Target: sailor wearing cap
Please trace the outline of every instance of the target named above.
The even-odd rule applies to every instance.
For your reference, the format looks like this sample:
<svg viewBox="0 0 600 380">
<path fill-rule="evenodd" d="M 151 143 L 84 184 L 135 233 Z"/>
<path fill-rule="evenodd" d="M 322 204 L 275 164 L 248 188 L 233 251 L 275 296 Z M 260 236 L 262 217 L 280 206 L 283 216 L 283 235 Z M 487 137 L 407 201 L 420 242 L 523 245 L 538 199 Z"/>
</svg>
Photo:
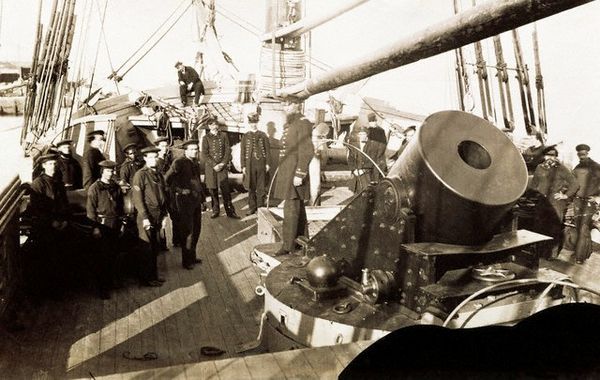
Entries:
<svg viewBox="0 0 600 380">
<path fill-rule="evenodd" d="M 65 249 L 67 241 L 66 237 L 67 221 L 69 217 L 69 206 L 64 185 L 56 175 L 57 163 L 57 156 L 53 154 L 44 154 L 40 158 L 43 173 L 32 181 L 31 185 L 30 202 L 30 210 L 33 220 L 32 240 L 37 243 L 41 250 L 38 279 L 41 286 L 40 291 L 60 292 L 64 286 L 66 258 Z"/>
<path fill-rule="evenodd" d="M 157 163 L 157 169 L 160 173 L 164 175 L 168 170 L 173 160 L 172 152 L 169 148 L 169 141 L 168 137 L 160 137 L 154 140 L 154 145 L 159 149 Z"/>
<path fill-rule="evenodd" d="M 149 286 L 161 286 L 163 281 L 158 277 L 157 256 L 160 249 L 160 230 L 166 227 L 167 206 L 166 189 L 164 178 L 156 169 L 159 148 L 154 147 L 145 147 L 141 151 L 146 165 L 136 172 L 132 182 L 134 207 L 137 213 L 137 227 L 144 259 L 143 267 L 140 272 L 142 285 Z"/>
<path fill-rule="evenodd" d="M 575 217 L 574 221 L 577 229 L 577 236 L 575 237 L 575 257 L 577 263 L 582 263 L 591 255 L 592 249 L 591 239 L 592 217 L 596 213 L 597 204 L 592 200 L 596 197 L 600 195 L 600 165 L 589 157 L 590 146 L 586 144 L 580 144 L 576 146 L 577 155 L 580 161 L 578 165 L 573 169 L 573 173 L 579 184 L 579 189 L 576 194 L 573 204 Z"/>
<path fill-rule="evenodd" d="M 196 249 L 201 230 L 202 208 L 205 198 L 202 188 L 200 166 L 198 160 L 199 143 L 198 140 L 193 139 L 184 142 L 182 146 L 184 150 L 184 156 L 176 159 L 171 166 L 165 177 L 167 183 L 174 193 L 175 201 L 175 220 L 173 226 L 177 230 L 181 240 L 182 266 L 189 270 L 193 269 L 196 263 L 201 263 L 200 259 L 196 258 Z"/>
<path fill-rule="evenodd" d="M 115 267 L 116 254 L 119 249 L 118 240 L 123 214 L 123 195 L 119 186 L 113 181 L 116 165 L 113 161 L 105 160 L 99 163 L 101 170 L 101 177 L 89 187 L 87 195 L 86 211 L 87 217 L 94 225 L 92 235 L 96 242 L 93 249 L 97 251 L 94 256 L 96 260 L 95 270 L 101 299 L 110 299 L 110 289 L 117 278 Z"/>
<path fill-rule="evenodd" d="M 308 174 L 308 166 L 314 154 L 314 147 L 312 141 L 312 125 L 300 112 L 300 104 L 291 102 L 285 102 L 283 107 L 286 114 L 286 122 L 283 127 L 278 172 L 275 179 L 273 194 L 274 198 L 285 200 L 284 211 L 282 248 L 275 254 L 280 255 L 287 254 L 296 249 L 295 239 L 299 236 L 307 236 L 307 221 L 304 201 L 310 198 L 310 186 Z"/>
<path fill-rule="evenodd" d="M 387 140 L 386 136 L 385 131 L 382 127 L 377 124 L 377 118 L 375 113 L 371 113 L 367 115 L 368 123 L 368 135 L 369 140 L 379 142 L 387 146 Z"/>
<path fill-rule="evenodd" d="M 169 148 L 169 138 L 163 136 L 154 140 L 154 145 L 159 149 L 156 170 L 164 176 L 170 167 L 173 161 L 173 157 L 172 152 Z M 167 185 L 167 204 L 169 216 L 173 224 L 172 235 L 173 246 L 179 246 L 180 244 L 179 229 L 175 227 L 177 216 L 175 201 L 174 196 L 174 192 Z M 161 235 L 160 242 L 161 250 L 166 251 L 167 247 L 166 235 Z"/>
<path fill-rule="evenodd" d="M 218 195 L 220 187 L 226 213 L 229 218 L 239 219 L 232 202 L 231 197 L 228 179 L 228 166 L 231 160 L 231 151 L 227 134 L 219 131 L 219 126 L 216 120 L 209 121 L 209 132 L 202 138 L 202 157 L 205 163 L 205 181 L 211 195 L 212 211 L 211 219 L 219 216 L 220 207 Z"/>
<path fill-rule="evenodd" d="M 105 144 L 105 132 L 100 130 L 95 130 L 87 134 L 89 144 L 88 148 L 84 153 L 82 165 L 83 173 L 83 185 L 85 189 L 88 189 L 96 180 L 100 178 L 100 168 L 98 164 L 105 159 L 105 158 L 102 152 Z"/>
<path fill-rule="evenodd" d="M 82 169 L 79 163 L 72 155 L 72 140 L 68 139 L 63 139 L 55 144 L 59 153 L 57 161 L 57 174 L 64 184 L 66 190 L 74 190 L 82 188 Z"/>
<path fill-rule="evenodd" d="M 243 181 L 245 187 L 248 191 L 248 202 L 249 210 L 246 215 L 256 214 L 257 208 L 264 206 L 266 192 L 265 192 L 267 177 L 267 173 L 269 169 L 270 151 L 269 137 L 263 132 L 258 130 L 257 125 L 259 117 L 257 113 L 248 114 L 248 128 L 246 133 L 242 136 L 241 143 L 241 165 L 244 178 Z"/>
<path fill-rule="evenodd" d="M 139 161 L 137 144 L 135 143 L 128 143 L 123 149 L 125 156 L 125 160 L 121 164 L 119 171 L 119 177 L 121 185 L 130 185 L 133 179 L 134 174 L 143 166 L 143 163 Z"/>
<path fill-rule="evenodd" d="M 180 97 L 183 107 L 187 106 L 187 94 L 193 91 L 195 94 L 194 101 L 194 105 L 198 107 L 200 96 L 204 94 L 204 87 L 202 82 L 196 70 L 192 67 L 183 65 L 183 63 L 178 61 L 175 65 L 175 67 L 178 71 L 178 77 Z"/>
<path fill-rule="evenodd" d="M 571 171 L 558 160 L 558 152 L 555 145 L 547 146 L 543 151 L 544 162 L 536 167 L 531 183 L 531 188 L 544 197 L 543 203 L 538 204 L 539 215 L 534 222 L 541 224 L 535 231 L 552 236 L 558 244 L 556 250 L 553 250 L 552 257 L 555 258 L 562 248 L 563 236 L 564 217 L 568 204 L 573 198 L 578 189 L 579 185 Z M 543 207 L 542 204 L 548 204 L 552 207 Z"/>
</svg>

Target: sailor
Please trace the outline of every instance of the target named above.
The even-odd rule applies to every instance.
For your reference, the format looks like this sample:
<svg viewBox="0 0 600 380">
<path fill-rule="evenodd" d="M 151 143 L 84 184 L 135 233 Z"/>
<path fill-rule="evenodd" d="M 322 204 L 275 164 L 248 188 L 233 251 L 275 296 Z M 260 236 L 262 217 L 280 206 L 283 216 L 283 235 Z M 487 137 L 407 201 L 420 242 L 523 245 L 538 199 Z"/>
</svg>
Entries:
<svg viewBox="0 0 600 380">
<path fill-rule="evenodd" d="M 403 132 L 404 138 L 402 142 L 401 146 L 397 153 L 396 158 L 400 156 L 414 136 L 416 132 L 416 126 L 412 125 L 407 127 L 403 130 Z"/>
<path fill-rule="evenodd" d="M 586 144 L 580 144 L 576 146 L 577 155 L 580 161 L 578 165 L 573 169 L 573 173 L 579 184 L 579 188 L 576 194 L 573 204 L 575 218 L 574 221 L 577 231 L 577 236 L 575 239 L 575 259 L 578 264 L 582 264 L 591 255 L 592 249 L 591 239 L 592 217 L 595 213 L 597 208 L 596 197 L 600 195 L 600 165 L 589 157 L 590 146 Z"/>
<path fill-rule="evenodd" d="M 168 171 L 165 177 L 166 182 L 174 192 L 176 215 L 178 219 L 173 227 L 179 229 L 178 234 L 181 238 L 182 266 L 186 269 L 190 270 L 194 268 L 194 265 L 202 261 L 196 257 L 196 247 L 201 231 L 202 208 L 205 198 L 202 188 L 200 166 L 198 159 L 199 144 L 198 140 L 188 140 L 183 143 L 184 152 L 184 156 L 175 160 Z"/>
<path fill-rule="evenodd" d="M 137 225 L 143 258 L 143 263 L 140 274 L 143 286 L 161 286 L 164 280 L 158 277 L 157 260 L 159 249 L 159 238 L 160 230 L 166 228 L 167 204 L 165 182 L 163 177 L 156 169 L 159 148 L 153 147 L 145 147 L 141 151 L 146 165 L 135 173 L 132 183 L 134 204 L 137 214 Z"/>
<path fill-rule="evenodd" d="M 249 210 L 246 215 L 251 215 L 257 212 L 257 208 L 264 206 L 267 175 L 269 169 L 270 151 L 269 137 L 263 132 L 258 130 L 257 125 L 259 118 L 258 113 L 252 113 L 248 115 L 248 131 L 242 136 L 241 143 L 241 165 L 244 178 L 244 185 L 248 192 L 248 202 Z"/>
<path fill-rule="evenodd" d="M 33 219 L 33 240 L 37 242 L 40 248 L 39 267 L 40 284 L 45 284 L 41 291 L 53 291 L 60 292 L 64 286 L 64 275 L 66 260 L 65 252 L 68 252 L 65 245 L 67 233 L 69 210 L 69 206 L 64 185 L 57 175 L 57 156 L 53 154 L 44 154 L 40 159 L 43 173 L 32 181 L 31 185 L 30 202 L 30 208 Z"/>
<path fill-rule="evenodd" d="M 231 197 L 228 179 L 228 168 L 231 158 L 231 151 L 228 138 L 225 132 L 219 131 L 219 126 L 216 120 L 212 119 L 209 123 L 209 132 L 203 137 L 202 144 L 202 157 L 205 163 L 205 178 L 206 186 L 209 190 L 211 196 L 212 210 L 211 218 L 215 218 L 219 216 L 220 208 L 218 194 L 220 188 L 225 210 L 228 217 L 236 219 L 240 219 L 235 210 Z"/>
<path fill-rule="evenodd" d="M 577 180 L 570 170 L 558 160 L 558 152 L 554 144 L 545 148 L 543 152 L 544 158 L 544 162 L 536 167 L 531 183 L 531 188 L 544 197 L 544 203 L 537 203 L 541 213 L 547 213 L 547 215 L 540 215 L 539 220 L 544 225 L 540 227 L 538 232 L 548 234 L 558 241 L 557 250 L 551 255 L 555 258 L 562 247 L 563 227 L 564 217 L 568 204 L 573 198 L 579 187 Z M 547 204 L 553 207 L 543 207 L 543 204 Z"/>
<path fill-rule="evenodd" d="M 376 181 L 380 176 L 376 174 L 378 171 L 371 160 L 377 163 L 385 162 L 385 145 L 377 141 L 370 140 L 368 136 L 368 130 L 362 126 L 358 132 L 358 141 L 355 141 L 353 145 L 361 151 L 359 152 L 351 148 L 348 153 L 348 160 L 354 179 L 354 192 L 357 193 L 366 188 L 372 181 Z"/>
<path fill-rule="evenodd" d="M 383 128 L 377 124 L 377 118 L 375 113 L 370 113 L 367 118 L 368 118 L 368 141 L 376 142 L 383 145 L 385 154 L 385 148 L 387 145 L 387 140 L 385 132 Z M 387 164 L 386 166 L 385 155 L 376 161 L 377 165 L 383 170 L 386 170 Z M 372 173 L 372 180 L 377 181 L 382 178 L 378 171 Z"/>
<path fill-rule="evenodd" d="M 283 127 L 283 133 L 281 141 L 282 146 L 280 153 L 279 167 L 274 186 L 273 197 L 284 200 L 283 238 L 282 247 L 275 255 L 284 255 L 296 250 L 295 240 L 298 236 L 307 235 L 307 219 L 304 201 L 310 198 L 309 189 L 308 166 L 314 154 L 314 148 L 311 137 L 312 133 L 312 125 L 300 112 L 300 103 L 284 102 L 284 109 L 286 116 L 286 121 Z"/>
<path fill-rule="evenodd" d="M 187 95 L 193 91 L 195 95 L 194 100 L 194 105 L 198 107 L 200 97 L 205 92 L 203 84 L 198 74 L 195 69 L 189 66 L 184 66 L 182 62 L 176 62 L 175 67 L 178 71 L 178 77 L 180 97 L 183 107 L 187 107 Z"/>
<path fill-rule="evenodd" d="M 169 148 L 169 137 L 159 137 L 154 140 L 154 145 L 159 149 L 157 161 L 157 171 L 165 176 L 173 161 L 173 157 L 172 152 Z M 173 225 L 172 232 L 173 232 L 172 239 L 173 246 L 180 246 L 179 229 L 176 225 L 178 219 L 177 214 L 174 191 L 167 185 L 167 206 L 169 215 Z M 166 251 L 167 247 L 166 235 L 161 234 L 160 239 L 160 246 L 161 250 Z"/>
<path fill-rule="evenodd" d="M 72 155 L 72 140 L 68 139 L 65 139 L 55 143 L 59 154 L 57 161 L 57 174 L 64 184 L 66 190 L 74 190 L 81 189 L 83 184 L 82 177 L 82 169 L 79 163 Z"/>
<path fill-rule="evenodd" d="M 94 263 L 100 297 L 104 299 L 110 299 L 110 289 L 118 279 L 115 266 L 117 253 L 120 249 L 118 242 L 122 225 L 123 209 L 123 195 L 119 185 L 113 181 L 116 165 L 113 161 L 106 160 L 99 163 L 101 170 L 101 177 L 88 188 L 86 210 L 87 218 L 93 222 L 92 238 L 96 241 L 93 247 L 95 259 Z"/>
<path fill-rule="evenodd" d="M 136 143 L 128 143 L 123 149 L 125 156 L 125 160 L 121 164 L 119 171 L 120 186 L 130 186 L 132 182 L 134 174 L 142 167 L 143 167 L 143 163 L 139 161 L 138 156 L 138 149 Z"/>
<path fill-rule="evenodd" d="M 89 145 L 87 151 L 84 153 L 82 166 L 83 172 L 83 185 L 86 190 L 98 179 L 100 178 L 100 168 L 98 164 L 106 159 L 105 158 L 102 152 L 105 144 L 105 132 L 101 130 L 95 130 L 87 134 Z"/>
</svg>

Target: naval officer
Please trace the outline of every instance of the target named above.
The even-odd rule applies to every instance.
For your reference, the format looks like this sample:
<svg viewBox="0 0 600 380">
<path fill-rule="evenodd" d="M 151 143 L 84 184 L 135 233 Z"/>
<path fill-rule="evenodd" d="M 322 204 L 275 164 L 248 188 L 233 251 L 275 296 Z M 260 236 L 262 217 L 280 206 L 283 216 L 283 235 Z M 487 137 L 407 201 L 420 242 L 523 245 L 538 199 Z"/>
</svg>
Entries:
<svg viewBox="0 0 600 380">
<path fill-rule="evenodd" d="M 241 140 L 241 163 L 244 180 L 244 185 L 248 192 L 248 202 L 249 210 L 247 216 L 256 213 L 257 209 L 264 206 L 266 192 L 265 192 L 267 177 L 267 173 L 269 169 L 270 151 L 269 137 L 263 132 L 258 130 L 257 125 L 259 117 L 257 113 L 248 114 L 248 130 L 243 136 Z"/>
<path fill-rule="evenodd" d="M 100 178 L 100 169 L 99 162 L 106 160 L 102 152 L 105 145 L 105 132 L 101 130 L 95 130 L 87 134 L 89 145 L 87 150 L 84 154 L 82 167 L 83 171 L 83 185 L 86 190 L 98 179 Z"/>
<path fill-rule="evenodd" d="M 83 188 L 82 170 L 81 166 L 77 160 L 72 155 L 72 140 L 68 139 L 64 139 L 56 143 L 56 146 L 59 153 L 57 160 L 57 174 L 64 184 L 66 190 L 75 190 Z"/>
</svg>

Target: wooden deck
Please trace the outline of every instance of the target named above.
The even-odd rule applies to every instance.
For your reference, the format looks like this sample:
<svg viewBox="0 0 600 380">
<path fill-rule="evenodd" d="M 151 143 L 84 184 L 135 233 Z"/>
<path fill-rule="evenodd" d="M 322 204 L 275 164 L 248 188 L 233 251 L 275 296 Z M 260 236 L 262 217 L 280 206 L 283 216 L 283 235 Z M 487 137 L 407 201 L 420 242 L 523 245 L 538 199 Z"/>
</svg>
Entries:
<svg viewBox="0 0 600 380">
<path fill-rule="evenodd" d="M 204 262 L 191 271 L 182 269 L 179 247 L 159 255 L 159 272 L 168 281 L 161 288 L 142 288 L 133 283 L 113 292 L 112 300 L 102 301 L 91 292 L 75 291 L 60 300 L 48 300 L 36 305 L 24 303 L 21 316 L 27 328 L 20 332 L 10 332 L 0 329 L 0 379 L 131 378 L 141 379 L 154 378 L 233 378 L 335 378 L 345 365 L 365 347 L 365 342 L 341 346 L 267 354 L 258 349 L 240 354 L 235 353 L 240 344 L 251 342 L 257 337 L 264 300 L 253 292 L 261 280 L 259 271 L 250 264 L 249 254 L 258 241 L 255 215 L 240 221 L 224 218 L 211 219 L 204 217 L 198 252 Z M 599 290 L 600 255 L 595 252 L 585 264 L 577 265 L 562 261 L 542 262 L 542 266 L 550 267 L 572 276 L 577 283 Z M 203 356 L 200 351 L 202 346 L 214 346 L 227 351 L 221 357 Z M 234 199 L 239 215 L 245 215 L 246 195 L 239 195 Z M 149 353 L 156 353 L 156 360 L 129 360 L 124 355 L 140 358 Z"/>
</svg>

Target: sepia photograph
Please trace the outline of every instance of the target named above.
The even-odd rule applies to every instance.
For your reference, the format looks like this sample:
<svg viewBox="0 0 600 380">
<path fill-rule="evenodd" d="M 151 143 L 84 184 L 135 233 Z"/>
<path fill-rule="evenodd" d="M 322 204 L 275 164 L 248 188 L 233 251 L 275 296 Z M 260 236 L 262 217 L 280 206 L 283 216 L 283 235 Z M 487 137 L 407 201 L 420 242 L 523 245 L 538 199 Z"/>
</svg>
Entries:
<svg viewBox="0 0 600 380">
<path fill-rule="evenodd" d="M 600 46 L 600 1 L 581 0 L 0 0 L 0 379 L 454 379 L 483 378 L 572 379 L 600 377 Z"/>
</svg>

